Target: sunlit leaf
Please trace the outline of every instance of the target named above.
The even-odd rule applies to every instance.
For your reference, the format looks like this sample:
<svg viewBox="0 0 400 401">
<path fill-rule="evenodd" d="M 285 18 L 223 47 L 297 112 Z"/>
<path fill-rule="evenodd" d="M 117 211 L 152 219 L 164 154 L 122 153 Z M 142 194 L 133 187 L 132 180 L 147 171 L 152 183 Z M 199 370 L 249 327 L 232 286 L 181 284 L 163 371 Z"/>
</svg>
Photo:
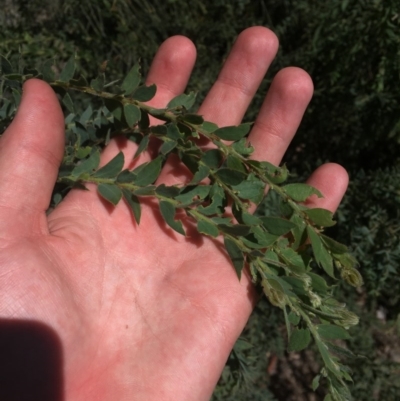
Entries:
<svg viewBox="0 0 400 401">
<path fill-rule="evenodd" d="M 225 200 L 226 200 L 224 191 L 221 187 L 215 184 L 216 185 L 213 185 L 210 191 L 210 195 L 211 201 L 210 205 L 206 206 L 207 207 L 199 206 L 197 210 L 201 213 L 205 215 L 221 214 L 224 210 Z"/>
<path fill-rule="evenodd" d="M 297 226 L 292 222 L 288 220 L 277 217 L 262 217 L 260 218 L 264 227 L 272 234 L 281 236 L 287 234 L 291 230 Z"/>
<path fill-rule="evenodd" d="M 202 200 L 208 196 L 210 192 L 211 188 L 211 186 L 207 185 L 201 185 L 197 186 L 191 185 L 186 187 L 181 190 L 179 195 L 174 197 L 176 198 L 175 199 L 183 204 L 188 204 L 186 205 L 192 204 L 194 200 L 199 199 L 197 200 Z"/>
<path fill-rule="evenodd" d="M 92 174 L 98 167 L 100 163 L 100 154 L 98 150 L 96 150 L 89 158 L 81 162 L 75 167 L 71 173 L 71 175 L 75 177 L 79 177 L 83 174 L 85 173 Z"/>
<path fill-rule="evenodd" d="M 150 162 L 141 165 L 132 172 L 136 175 L 135 185 L 140 186 L 146 186 L 152 184 L 158 177 L 160 173 L 162 164 L 162 157 L 158 157 Z"/>
<path fill-rule="evenodd" d="M 120 151 L 117 155 L 104 166 L 94 173 L 92 176 L 96 178 L 113 178 L 117 176 L 122 170 L 124 163 L 124 154 Z"/>
<path fill-rule="evenodd" d="M 197 223 L 197 230 L 202 234 L 208 235 L 215 238 L 216 237 L 219 235 L 219 231 L 216 225 L 207 221 L 203 220 L 199 220 Z"/>
<path fill-rule="evenodd" d="M 312 209 L 308 209 L 304 210 L 305 213 L 314 224 L 320 226 L 326 227 L 330 227 L 336 224 L 336 222 L 332 219 L 333 215 L 333 213 L 328 210 L 320 208 L 314 208 Z"/>
<path fill-rule="evenodd" d="M 114 205 L 114 206 L 117 205 L 120 200 L 122 196 L 122 191 L 116 185 L 112 184 L 110 184 L 100 183 L 97 188 L 100 195 L 106 200 Z"/>
<path fill-rule="evenodd" d="M 188 94 L 182 94 L 177 96 L 170 101 L 167 106 L 168 109 L 171 109 L 179 107 L 183 107 L 187 110 L 189 110 L 194 104 L 196 99 L 196 95 L 193 91 Z"/>
<path fill-rule="evenodd" d="M 156 86 L 154 83 L 153 85 L 147 86 L 140 86 L 133 92 L 132 97 L 136 100 L 142 102 L 146 102 L 150 100 L 155 96 L 156 92 Z"/>
<path fill-rule="evenodd" d="M 222 161 L 222 157 L 221 152 L 217 149 L 212 149 L 205 152 L 202 157 L 201 160 L 205 165 L 212 169 L 217 169 L 220 165 Z"/>
<path fill-rule="evenodd" d="M 123 183 L 133 183 L 137 176 L 127 169 L 125 169 L 119 173 L 116 179 L 116 182 Z"/>
<path fill-rule="evenodd" d="M 132 104 L 129 104 L 129 103 L 124 105 L 124 115 L 129 127 L 133 127 L 137 124 L 141 117 L 141 113 L 139 108 Z"/>
<path fill-rule="evenodd" d="M 235 151 L 243 156 L 247 157 L 251 155 L 254 151 L 254 147 L 253 147 L 247 142 L 246 138 L 243 138 L 238 141 L 235 142 L 231 145 L 232 147 Z"/>
<path fill-rule="evenodd" d="M 299 183 L 300 184 L 288 184 L 282 187 L 282 188 L 285 192 L 290 197 L 297 202 L 302 202 L 312 195 L 317 195 L 318 197 L 322 197 L 322 195 L 319 190 L 318 190 L 307 184 L 303 184 Z"/>
<path fill-rule="evenodd" d="M 239 171 L 226 168 L 220 168 L 215 174 L 221 181 L 228 185 L 235 186 L 236 186 L 243 182 L 246 178 L 246 174 Z"/>
<path fill-rule="evenodd" d="M 141 79 L 141 75 L 139 71 L 140 70 L 140 66 L 139 64 L 135 64 L 131 69 L 125 78 L 121 85 L 121 89 L 123 90 L 125 95 L 129 95 L 137 88 L 139 84 Z"/>
<path fill-rule="evenodd" d="M 323 244 L 320 238 L 314 230 L 314 229 L 308 226 L 307 228 L 307 232 L 311 242 L 314 255 L 317 262 L 324 269 L 327 274 L 333 278 L 335 278 L 334 274 L 333 265 L 333 261 L 332 257 L 326 249 Z"/>
<path fill-rule="evenodd" d="M 159 204 L 161 214 L 168 226 L 169 226 L 174 230 L 183 235 L 185 235 L 185 232 L 182 225 L 182 222 L 178 220 L 175 220 L 175 216 L 176 210 L 172 203 L 171 203 L 167 201 L 160 201 Z"/>
<path fill-rule="evenodd" d="M 197 184 L 207 177 L 209 177 L 208 176 L 210 172 L 210 168 L 206 166 L 201 164 L 202 165 L 199 165 L 198 171 L 195 173 L 190 183 L 192 185 Z"/>
<path fill-rule="evenodd" d="M 173 140 L 168 140 L 170 139 L 166 138 L 165 137 L 164 142 L 160 148 L 160 153 L 164 155 L 166 155 L 172 151 L 177 145 L 177 142 Z"/>
<path fill-rule="evenodd" d="M 251 123 L 245 123 L 238 126 L 232 126 L 224 127 L 220 128 L 215 131 L 214 130 L 214 135 L 218 136 L 221 139 L 231 141 L 235 141 L 239 140 L 245 136 L 249 133 L 251 127 Z"/>
</svg>

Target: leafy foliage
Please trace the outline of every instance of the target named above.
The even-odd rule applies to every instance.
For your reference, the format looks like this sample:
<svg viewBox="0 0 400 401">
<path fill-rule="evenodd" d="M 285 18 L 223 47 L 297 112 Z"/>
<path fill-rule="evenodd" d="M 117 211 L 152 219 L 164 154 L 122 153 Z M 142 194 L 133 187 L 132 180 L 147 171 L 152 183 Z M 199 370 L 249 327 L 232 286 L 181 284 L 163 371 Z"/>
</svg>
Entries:
<svg viewBox="0 0 400 401">
<path fill-rule="evenodd" d="M 184 211 L 187 217 L 195 221 L 200 233 L 213 237 L 222 234 L 227 253 L 239 278 L 245 266 L 249 267 L 254 283 L 260 284 L 270 303 L 284 310 L 291 309 L 292 319 L 286 319 L 290 350 L 299 351 L 307 347 L 312 338 L 320 352 L 325 366 L 321 372 L 328 384 L 332 399 L 338 401 L 351 399 L 346 383 L 351 378 L 329 346 L 329 341 L 347 338 L 347 328 L 358 323 L 358 318 L 332 297 L 332 287 L 318 273 L 325 271 L 334 280 L 334 269 L 350 284 L 358 287 L 362 283 L 355 261 L 344 246 L 322 235 L 324 225 L 333 225 L 332 214 L 326 210 L 317 209 L 313 211 L 303 205 L 310 195 L 322 196 L 317 190 L 305 184 L 285 184 L 286 169 L 249 159 L 253 149 L 242 140 L 250 130 L 250 124 L 220 128 L 186 109 L 190 95 L 174 99 L 166 109 L 156 109 L 146 104 L 155 94 L 156 86 L 142 86 L 139 68 L 134 66 L 119 86 L 114 82 L 101 81 L 103 87 L 111 88 L 112 92 L 101 90 L 98 79 L 88 82 L 77 74 L 74 55 L 66 63 L 58 76 L 50 83 L 60 95 L 66 110 L 66 145 L 64 158 L 53 197 L 59 201 L 70 188 L 82 188 L 87 183 L 95 183 L 102 198 L 114 206 L 125 198 L 139 224 L 141 215 L 140 198 L 150 196 L 158 200 L 160 213 L 168 227 L 182 235 L 186 235 L 182 222 L 177 215 L 177 211 Z M 121 135 L 139 144 L 137 155 L 146 149 L 153 137 L 162 142 L 157 156 L 153 160 L 139 165 L 131 171 L 124 169 L 124 156 L 121 152 L 99 169 L 100 152 L 112 137 Z M 12 120 L 18 103 L 23 81 L 31 77 L 48 78 L 51 74 L 25 68 L 22 74 L 3 56 L 1 60 L 2 110 L 6 121 Z M 173 153 L 194 173 L 195 184 L 168 186 L 156 183 L 168 155 Z M 266 186 L 279 198 L 281 213 L 277 216 L 252 215 L 249 211 L 251 204 L 260 205 Z M 92 96 L 82 114 L 72 112 L 74 91 Z M 204 138 L 215 145 L 213 149 L 204 149 L 196 142 L 195 138 Z M 151 127 L 148 122 L 151 115 L 163 120 L 166 124 Z M 229 203 L 234 216 L 227 214 L 226 208 Z M 207 176 L 210 184 L 204 184 L 200 181 Z M 233 141 L 231 146 L 226 140 Z"/>
<path fill-rule="evenodd" d="M 142 69 L 146 70 L 159 44 L 173 34 L 186 35 L 195 42 L 199 58 L 188 89 L 198 96 L 188 95 L 187 109 L 201 101 L 220 69 L 220 62 L 230 49 L 233 38 L 242 30 L 251 25 L 266 25 L 279 35 L 280 51 L 247 115 L 248 121 L 253 121 L 273 76 L 280 68 L 292 65 L 299 66 L 311 74 L 315 88 L 314 98 L 285 159 L 291 166 L 290 180 L 299 180 L 324 161 L 340 162 L 349 172 L 351 180 L 350 189 L 338 213 L 338 224 L 326 230 L 332 237 L 349 244 L 360 265 L 366 287 L 355 293 L 346 286 L 337 286 L 334 293 L 352 308 L 363 305 L 361 316 L 362 328 L 352 329 L 351 349 L 357 353 L 371 356 L 371 363 L 349 362 L 356 382 L 352 387 L 356 400 L 382 399 L 397 401 L 399 392 L 393 380 L 399 369 L 389 356 L 379 352 L 385 345 L 376 342 L 372 337 L 389 330 L 386 325 L 377 327 L 373 318 L 380 308 L 387 310 L 388 322 L 395 321 L 399 312 L 399 277 L 398 194 L 399 116 L 399 9 L 397 0 L 333 0 L 329 2 L 315 2 L 292 0 L 253 1 L 249 0 L 193 0 L 189 3 L 181 0 L 156 1 L 88 0 L 82 3 L 75 0 L 4 0 L 0 12 L 0 52 L 16 65 L 21 59 L 21 67 L 39 65 L 47 81 L 54 81 L 63 64 L 75 53 L 81 69 L 93 88 L 101 91 L 104 83 L 102 60 L 108 60 L 107 71 L 110 80 L 119 80 L 141 56 Z M 243 335 L 253 346 L 252 351 L 257 358 L 250 358 L 252 384 L 235 399 L 264 400 L 273 397 L 264 386 L 267 381 L 265 354 L 279 348 L 279 363 L 286 367 L 291 357 L 284 354 L 279 325 L 284 325 L 280 311 L 261 301 Z M 70 126 L 84 138 L 107 134 L 107 126 L 95 124 L 97 106 L 90 108 L 84 96 L 63 94 L 63 102 L 67 112 L 81 116 Z M 224 400 L 228 399 L 232 383 L 242 375 L 234 354 L 216 391 Z M 296 394 L 295 385 L 282 373 L 279 378 L 273 375 L 270 385 L 280 399 L 290 400 L 289 395 Z M 19 91 L 14 89 L 0 109 L 0 131 L 4 130 L 12 117 L 10 111 L 19 101 Z M 273 191 L 257 209 L 270 216 L 281 212 L 279 202 Z M 208 165 L 217 159 L 217 155 L 209 154 L 194 176 L 191 184 L 196 185 L 208 174 Z M 123 189 L 124 200 L 130 203 L 136 219 L 140 221 L 139 197 Z M 116 120 L 126 118 L 120 104 L 109 99 L 105 104 Z M 91 147 L 82 145 L 75 154 L 83 166 L 91 151 Z M 223 198 L 216 188 L 212 188 L 214 202 L 209 210 L 223 208 Z M 199 231 L 217 235 L 215 226 L 202 221 L 198 225 Z M 251 153 L 251 148 L 245 148 L 243 139 L 231 145 L 241 154 Z M 166 155 L 178 138 L 170 131 L 171 140 L 165 142 Z M 61 201 L 64 184 L 58 183 L 54 203 Z M 149 146 L 145 135 L 140 145 L 141 152 Z M 120 172 L 118 180 L 130 180 L 130 174 Z M 131 123 L 136 118 L 128 106 L 127 113 Z M 237 350 L 236 355 L 248 355 L 250 351 Z M 327 282 L 319 281 L 320 291 L 325 288 Z M 190 189 L 178 196 L 190 197 Z M 308 364 L 303 350 L 302 365 Z M 67 168 L 60 171 L 60 175 L 70 173 Z M 298 392 L 294 400 L 304 400 Z M 299 375 L 298 381 L 311 381 Z"/>
</svg>

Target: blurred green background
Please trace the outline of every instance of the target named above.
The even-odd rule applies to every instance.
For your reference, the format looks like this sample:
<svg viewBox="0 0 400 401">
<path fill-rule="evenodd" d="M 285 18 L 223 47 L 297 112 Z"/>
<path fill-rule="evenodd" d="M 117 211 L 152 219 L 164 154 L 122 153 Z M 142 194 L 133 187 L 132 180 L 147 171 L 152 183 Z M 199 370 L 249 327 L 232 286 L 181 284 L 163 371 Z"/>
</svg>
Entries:
<svg viewBox="0 0 400 401">
<path fill-rule="evenodd" d="M 135 61 L 141 60 L 142 70 L 146 71 L 159 45 L 171 35 L 180 34 L 187 36 L 196 44 L 198 59 L 188 90 L 197 91 L 199 104 L 208 91 L 237 35 L 248 26 L 261 25 L 271 28 L 280 38 L 280 50 L 246 116 L 248 122 L 254 119 L 272 79 L 278 70 L 287 66 L 299 66 L 311 74 L 315 87 L 315 94 L 296 137 L 288 151 L 285 160 L 295 180 L 304 180 L 314 168 L 327 161 L 340 163 L 348 170 L 351 182 L 349 190 L 336 216 L 338 223 L 328 234 L 349 245 L 359 262 L 366 285 L 357 292 L 343 285 L 337 287 L 337 296 L 361 316 L 361 324 L 352 330 L 351 350 L 365 357 L 347 362 L 352 367 L 355 384 L 351 386 L 355 400 L 377 400 L 394 401 L 400 399 L 400 219 L 400 0 L 212 0 L 151 0 L 0 0 L 0 53 L 11 58 L 21 57 L 26 67 L 33 67 L 55 57 L 60 65 L 77 51 L 82 72 L 88 77 L 96 77 L 101 62 L 108 60 L 108 78 L 113 79 L 122 78 Z M 323 388 L 315 394 L 310 390 L 310 383 L 319 366 L 318 356 L 311 349 L 298 354 L 287 354 L 285 350 L 285 334 L 281 311 L 262 301 L 257 307 L 228 361 L 212 400 L 244 400 L 315 401 L 323 399 Z"/>
</svg>

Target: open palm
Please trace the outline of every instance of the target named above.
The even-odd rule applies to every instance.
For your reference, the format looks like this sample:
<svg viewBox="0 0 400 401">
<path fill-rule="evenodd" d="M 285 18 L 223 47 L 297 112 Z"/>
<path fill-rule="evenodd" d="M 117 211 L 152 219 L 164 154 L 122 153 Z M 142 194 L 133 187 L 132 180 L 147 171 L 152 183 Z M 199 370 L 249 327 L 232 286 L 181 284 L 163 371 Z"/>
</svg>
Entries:
<svg viewBox="0 0 400 401">
<path fill-rule="evenodd" d="M 209 400 L 232 347 L 247 321 L 256 299 L 251 282 L 244 273 L 240 283 L 219 242 L 200 236 L 188 228 L 188 237 L 180 236 L 166 227 L 151 204 L 144 204 L 140 226 L 136 225 L 127 206 L 122 202 L 113 208 L 100 199 L 94 186 L 88 191 L 73 190 L 59 206 L 46 217 L 46 212 L 63 153 L 63 117 L 54 93 L 43 81 L 32 80 L 25 83 L 22 103 L 15 119 L 0 141 L 0 309 L 3 322 L 0 326 L 0 343 L 2 327 L 13 322 L 31 322 L 48 328 L 59 341 L 63 384 L 57 400 L 147 400 Z M 243 32 L 238 38 L 216 82 L 210 91 L 198 113 L 221 126 L 239 124 L 277 50 L 278 43 L 274 34 L 265 28 L 253 27 Z M 250 140 L 256 149 L 254 157 L 278 164 L 298 126 L 313 91 L 311 80 L 305 72 L 296 68 L 286 68 L 276 76 L 252 130 Z M 176 35 L 160 46 L 146 82 L 157 84 L 158 92 L 151 104 L 157 107 L 165 106 L 169 100 L 184 91 L 195 60 L 195 48 L 188 39 Z M 320 167 L 308 181 L 326 196 L 317 205 L 335 211 L 347 185 L 347 175 L 339 165 L 330 164 Z M 127 160 L 132 159 L 136 145 L 121 139 L 112 140 L 102 155 L 103 165 L 121 149 Z M 171 159 L 165 167 L 160 180 L 169 184 L 185 180 L 186 171 Z M 151 156 L 143 154 L 141 161 Z"/>
</svg>

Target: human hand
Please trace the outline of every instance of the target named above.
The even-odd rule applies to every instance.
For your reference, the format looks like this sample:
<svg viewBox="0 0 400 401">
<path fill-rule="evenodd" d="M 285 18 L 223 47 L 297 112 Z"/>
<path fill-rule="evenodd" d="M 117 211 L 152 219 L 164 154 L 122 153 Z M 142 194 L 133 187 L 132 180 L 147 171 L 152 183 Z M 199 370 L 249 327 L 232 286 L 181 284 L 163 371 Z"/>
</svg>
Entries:
<svg viewBox="0 0 400 401">
<path fill-rule="evenodd" d="M 0 345 L 4 329 L 16 322 L 30 322 L 49 329 L 59 350 L 63 384 L 58 386 L 58 400 L 164 400 L 206 400 L 210 398 L 231 349 L 246 323 L 254 305 L 255 295 L 250 278 L 244 273 L 240 281 L 217 241 L 191 233 L 189 239 L 168 230 L 150 204 L 143 205 L 140 228 L 134 222 L 129 209 L 122 201 L 113 209 L 99 197 L 94 186 L 88 185 L 89 191 L 73 190 L 47 217 L 46 213 L 63 153 L 64 139 L 64 123 L 58 101 L 50 87 L 42 81 L 32 80 L 25 84 L 22 102 L 16 117 L 0 141 L 0 267 L 0 310 L 3 321 L 0 325 Z M 238 38 L 218 78 L 198 112 L 206 119 L 222 126 L 239 124 L 277 50 L 278 43 L 274 34 L 261 26 L 246 29 Z M 278 164 L 297 128 L 312 94 L 312 82 L 305 72 L 297 68 L 286 68 L 275 77 L 250 135 L 255 151 L 252 157 Z M 169 39 L 161 46 L 152 65 L 146 82 L 158 85 L 157 95 L 150 103 L 155 107 L 162 107 L 185 89 L 195 60 L 195 48 L 187 38 L 177 36 Z M 314 201 L 313 205 L 335 211 L 347 186 L 347 174 L 339 165 L 327 164 L 315 171 L 307 183 L 318 188 L 326 197 Z M 103 165 L 122 149 L 126 160 L 132 160 L 136 144 L 122 139 L 114 139 L 101 155 Z M 186 170 L 171 160 L 165 167 L 159 180 L 170 185 L 187 179 Z M 150 158 L 150 154 L 142 154 L 140 163 Z"/>
</svg>

